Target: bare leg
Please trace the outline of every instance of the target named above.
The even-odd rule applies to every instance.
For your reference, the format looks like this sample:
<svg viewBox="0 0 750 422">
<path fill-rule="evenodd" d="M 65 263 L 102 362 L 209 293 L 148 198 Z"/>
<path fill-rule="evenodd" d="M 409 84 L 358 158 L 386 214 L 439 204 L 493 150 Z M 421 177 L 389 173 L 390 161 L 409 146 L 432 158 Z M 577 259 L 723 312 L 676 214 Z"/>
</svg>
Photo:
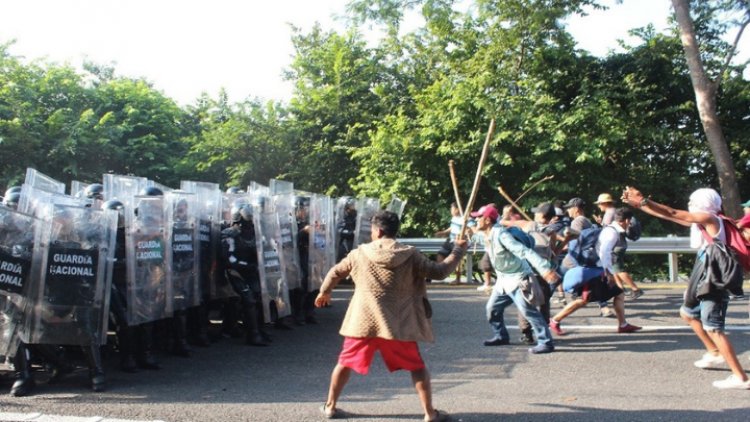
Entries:
<svg viewBox="0 0 750 422">
<path fill-rule="evenodd" d="M 433 419 L 436 415 L 432 402 L 432 394 L 430 376 L 429 372 L 426 367 L 419 370 L 411 371 L 412 380 L 422 405 L 426 420 L 427 419 Z"/>
<path fill-rule="evenodd" d="M 615 297 L 614 297 L 613 301 L 614 311 L 617 319 L 620 326 L 622 326 L 626 323 L 625 314 L 624 297 L 624 293 L 621 293 Z"/>
<path fill-rule="evenodd" d="M 351 368 L 350 368 L 337 364 L 333 370 L 331 375 L 331 379 L 327 401 L 325 405 L 326 409 L 336 409 L 337 401 L 349 379 L 351 374 Z"/>
<path fill-rule="evenodd" d="M 714 331 L 709 331 L 708 335 L 713 342 L 718 348 L 720 354 L 724 358 L 734 375 L 743 381 L 747 381 L 748 377 L 741 366 L 731 343 L 724 332 Z"/>
<path fill-rule="evenodd" d="M 484 286 L 489 289 L 491 287 L 492 273 L 492 272 L 487 271 L 489 272 L 484 272 Z"/>
<path fill-rule="evenodd" d="M 626 272 L 615 273 L 614 276 L 616 281 L 620 288 L 622 288 L 624 283 L 630 288 L 632 292 L 638 292 L 639 288 L 632 279 L 632 277 Z"/>
<path fill-rule="evenodd" d="M 568 304 L 559 312 L 551 319 L 555 321 L 560 322 L 565 318 L 577 310 L 585 306 L 589 302 L 587 302 L 580 298 L 578 298 Z"/>
<path fill-rule="evenodd" d="M 719 350 L 717 346 L 711 337 L 707 333 L 703 328 L 702 323 L 700 320 L 689 317 L 685 315 L 681 314 L 682 319 L 687 322 L 699 339 L 700 339 L 707 351 L 713 355 L 719 355 Z"/>
</svg>

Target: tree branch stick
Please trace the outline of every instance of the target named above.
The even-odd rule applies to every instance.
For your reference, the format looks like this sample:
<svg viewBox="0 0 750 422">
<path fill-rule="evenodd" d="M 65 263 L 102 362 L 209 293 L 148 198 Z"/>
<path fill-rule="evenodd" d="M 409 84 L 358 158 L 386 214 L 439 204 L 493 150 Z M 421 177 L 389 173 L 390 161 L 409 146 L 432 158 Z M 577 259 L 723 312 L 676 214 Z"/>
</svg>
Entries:
<svg viewBox="0 0 750 422">
<path fill-rule="evenodd" d="M 464 213 L 459 193 L 455 172 L 454 165 L 454 161 L 449 159 L 449 165 L 450 175 L 452 183 L 456 203 L 460 213 L 463 216 Z"/>
<path fill-rule="evenodd" d="M 463 217 L 463 223 L 458 238 L 463 238 L 471 211 L 474 205 L 479 187 L 483 166 L 488 154 L 489 145 L 493 135 L 495 127 L 495 119 L 493 118 L 490 123 L 489 127 L 478 165 L 471 194 L 468 202 L 465 208 L 466 212 Z"/>
<path fill-rule="evenodd" d="M 502 186 L 498 186 L 498 190 L 501 195 L 527 220 L 529 221 L 533 221 L 533 219 L 528 216 L 517 204 L 504 190 Z"/>
</svg>

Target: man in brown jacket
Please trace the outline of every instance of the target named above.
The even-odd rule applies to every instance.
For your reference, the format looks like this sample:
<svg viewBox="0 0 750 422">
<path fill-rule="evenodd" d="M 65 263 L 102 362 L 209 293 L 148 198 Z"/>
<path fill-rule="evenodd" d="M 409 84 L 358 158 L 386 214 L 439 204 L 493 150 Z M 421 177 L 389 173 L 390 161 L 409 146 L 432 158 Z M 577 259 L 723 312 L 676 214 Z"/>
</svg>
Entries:
<svg viewBox="0 0 750 422">
<path fill-rule="evenodd" d="M 454 271 L 466 250 L 467 242 L 463 239 L 456 239 L 452 252 L 441 264 L 431 261 L 413 247 L 399 244 L 395 239 L 400 223 L 398 216 L 390 211 L 380 211 L 372 219 L 372 242 L 360 246 L 329 271 L 314 302 L 318 308 L 330 303 L 332 291 L 339 281 L 350 275 L 354 282 L 355 289 L 339 333 L 344 337 L 344 343 L 337 364 L 332 373 L 327 402 L 321 409 L 327 418 L 337 418 L 337 401 L 353 370 L 366 376 L 375 351 L 379 350 L 390 372 L 401 369 L 409 371 L 423 407 L 425 421 L 448 421 L 448 415 L 432 407 L 432 394 L 429 373 L 419 353 L 417 341 L 433 341 L 430 306 L 427 301 L 425 279 L 444 279 Z"/>
</svg>

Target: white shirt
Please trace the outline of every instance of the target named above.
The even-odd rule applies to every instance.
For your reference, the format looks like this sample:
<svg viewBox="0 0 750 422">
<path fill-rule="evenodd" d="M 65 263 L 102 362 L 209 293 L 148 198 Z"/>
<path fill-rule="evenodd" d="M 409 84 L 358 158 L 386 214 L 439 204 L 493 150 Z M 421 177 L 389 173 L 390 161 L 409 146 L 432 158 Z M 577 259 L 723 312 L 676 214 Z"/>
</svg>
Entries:
<svg viewBox="0 0 750 422">
<path fill-rule="evenodd" d="M 612 252 L 620 238 L 621 233 L 624 233 L 625 231 L 618 222 L 613 222 L 612 224 L 604 228 L 600 233 L 598 243 L 598 248 L 597 252 L 600 260 L 600 266 L 611 274 L 614 274 L 612 255 Z M 607 228 L 612 228 L 615 230 L 610 230 Z"/>
</svg>

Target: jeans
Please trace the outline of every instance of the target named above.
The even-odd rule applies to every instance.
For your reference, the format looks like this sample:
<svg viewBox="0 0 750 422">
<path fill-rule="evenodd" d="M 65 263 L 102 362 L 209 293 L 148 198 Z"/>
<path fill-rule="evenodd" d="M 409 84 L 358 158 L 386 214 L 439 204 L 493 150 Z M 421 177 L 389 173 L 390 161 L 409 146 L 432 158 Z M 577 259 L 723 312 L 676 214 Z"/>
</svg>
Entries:
<svg viewBox="0 0 750 422">
<path fill-rule="evenodd" d="M 495 338 L 505 339 L 509 339 L 509 335 L 504 322 L 504 311 L 511 303 L 515 304 L 519 311 L 531 325 L 538 344 L 553 346 L 553 341 L 548 326 L 539 310 L 525 301 L 522 295 L 521 289 L 517 288 L 511 294 L 500 293 L 494 288 L 486 306 L 486 314 Z"/>
</svg>

